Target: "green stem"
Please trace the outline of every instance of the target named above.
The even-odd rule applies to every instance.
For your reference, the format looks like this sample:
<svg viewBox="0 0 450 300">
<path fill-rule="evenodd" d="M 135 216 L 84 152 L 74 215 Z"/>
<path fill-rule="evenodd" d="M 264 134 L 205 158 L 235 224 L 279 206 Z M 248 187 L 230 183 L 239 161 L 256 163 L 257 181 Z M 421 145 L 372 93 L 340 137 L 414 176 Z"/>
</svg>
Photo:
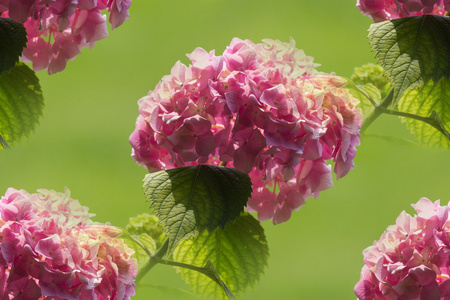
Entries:
<svg viewBox="0 0 450 300">
<path fill-rule="evenodd" d="M 208 262 L 208 264 L 204 267 L 199 267 L 179 262 L 169 260 L 165 260 L 161 258 L 153 257 L 152 256 L 152 260 L 156 261 L 156 263 L 158 263 L 172 266 L 177 267 L 185 268 L 191 270 L 199 272 L 203 274 L 208 277 L 221 286 L 224 290 L 224 291 L 230 299 L 236 299 L 234 295 L 229 290 L 224 283 L 220 278 L 217 272 L 212 265 L 212 263 Z"/>
<path fill-rule="evenodd" d="M 361 133 L 364 133 L 367 129 L 380 115 L 386 111 L 388 106 L 392 103 L 393 99 L 394 92 L 394 88 L 392 88 L 389 93 L 383 100 L 379 105 L 375 106 L 374 110 L 370 113 L 368 117 L 365 119 L 361 128 Z"/>
<path fill-rule="evenodd" d="M 0 145 L 5 149 L 10 149 L 10 147 L 7 143 L 0 134 Z"/>
<path fill-rule="evenodd" d="M 167 259 L 163 259 L 164 255 L 167 253 L 169 244 L 169 239 L 168 237 L 159 250 L 153 256 L 148 249 L 137 240 L 150 258 L 146 265 L 141 269 L 136 278 L 136 282 L 139 283 L 142 279 L 155 265 L 160 264 L 168 265 L 178 267 L 184 268 L 199 272 L 203 274 L 211 279 L 215 282 L 220 285 L 226 294 L 230 299 L 235 299 L 234 295 L 230 291 L 222 280 L 210 261 L 209 260 L 205 267 L 199 267 L 183 263 L 172 261 Z"/>
<path fill-rule="evenodd" d="M 384 108 L 380 108 L 383 114 L 384 113 L 388 114 L 393 115 L 410 118 L 413 119 L 424 122 L 432 126 L 443 134 L 450 140 L 450 135 L 443 127 L 440 123 L 436 121 L 436 117 L 434 117 L 435 112 L 430 116 L 429 117 L 425 117 L 417 115 L 399 111 L 391 110 Z"/>
<path fill-rule="evenodd" d="M 379 105 L 375 105 L 373 101 L 371 101 L 374 105 L 374 109 L 368 116 L 364 121 L 360 131 L 362 135 L 372 123 L 382 114 L 386 114 L 409 118 L 424 122 L 432 126 L 447 137 L 450 142 L 450 134 L 445 128 L 442 122 L 439 117 L 434 110 L 430 117 L 425 117 L 409 113 L 393 110 L 387 109 L 392 102 L 394 93 L 394 88 L 392 88 L 389 93 Z"/>
<path fill-rule="evenodd" d="M 143 248 L 146 252 L 150 259 L 145 266 L 141 269 L 136 278 L 136 283 L 140 282 L 145 275 L 159 262 L 157 259 L 162 259 L 162 258 L 167 252 L 169 243 L 169 239 L 167 238 L 163 244 L 159 249 L 155 255 L 152 255 L 145 246 Z"/>
</svg>

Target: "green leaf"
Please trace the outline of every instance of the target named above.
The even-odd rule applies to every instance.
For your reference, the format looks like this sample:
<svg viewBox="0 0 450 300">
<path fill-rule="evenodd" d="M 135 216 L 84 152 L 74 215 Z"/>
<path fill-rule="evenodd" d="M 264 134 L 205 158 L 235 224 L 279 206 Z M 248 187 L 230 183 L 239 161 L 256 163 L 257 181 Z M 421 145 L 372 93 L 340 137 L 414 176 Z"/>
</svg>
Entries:
<svg viewBox="0 0 450 300">
<path fill-rule="evenodd" d="M 126 227 L 126 230 L 132 235 L 140 235 L 144 233 L 148 234 L 156 243 L 157 248 L 161 247 L 167 237 L 164 233 L 162 228 L 158 225 L 159 221 L 157 217 L 153 215 L 147 213 L 143 213 L 135 217 L 130 217 L 129 222 Z"/>
<path fill-rule="evenodd" d="M 381 102 L 381 96 L 380 92 L 377 87 L 371 84 L 357 85 L 352 81 L 347 79 L 348 83 L 345 87 L 353 97 L 359 100 L 361 102 L 357 105 L 363 110 L 363 120 L 374 110 L 375 106 Z"/>
<path fill-rule="evenodd" d="M 248 213 L 245 213 L 235 221 L 228 223 L 224 230 L 219 228 L 215 232 L 211 234 L 205 231 L 194 239 L 186 240 L 182 241 L 179 246 L 175 249 L 173 257 L 175 261 L 198 266 L 208 266 L 208 261 L 210 261 L 222 280 L 233 294 L 240 295 L 248 288 L 253 286 L 260 278 L 263 273 L 268 261 L 269 252 L 267 243 L 263 228 L 257 220 Z M 197 294 L 205 296 L 217 296 L 226 297 L 223 289 L 215 282 L 206 276 L 198 272 L 183 268 L 178 268 L 183 278 L 195 292 Z"/>
<path fill-rule="evenodd" d="M 12 68 L 18 61 L 27 42 L 27 33 L 25 27 L 20 23 L 16 22 L 9 18 L 0 17 L 0 74 Z"/>
<path fill-rule="evenodd" d="M 148 235 L 144 233 L 138 236 L 136 235 L 131 235 L 126 229 L 122 229 L 122 235 L 120 236 L 124 241 L 127 245 L 136 252 L 132 255 L 137 259 L 138 265 L 138 272 L 149 262 L 150 256 L 156 252 L 156 244 L 154 240 Z"/>
<path fill-rule="evenodd" d="M 387 78 L 384 74 L 383 68 L 379 65 L 370 63 L 364 65 L 360 67 L 356 67 L 353 74 L 351 76 L 351 80 L 358 86 L 364 86 L 370 84 L 376 87 L 381 95 L 381 99 L 385 98 L 389 92 L 392 87 L 389 83 Z"/>
<path fill-rule="evenodd" d="M 212 233 L 218 227 L 224 228 L 227 223 L 237 218 L 243 211 L 248 199 L 251 195 L 251 181 L 248 175 L 231 168 L 208 165 L 198 165 L 196 166 L 178 168 L 147 174 L 144 180 L 144 188 L 146 197 L 151 204 L 170 241 L 168 253 L 169 256 L 181 240 L 194 237 L 205 229 Z"/>
<path fill-rule="evenodd" d="M 395 105 L 404 92 L 410 89 L 421 86 L 425 83 L 432 79 L 435 83 L 443 77 L 448 79 L 450 75 L 450 17 L 431 15 L 423 15 L 421 16 L 411 17 L 391 20 L 373 24 L 369 30 L 369 37 L 372 50 L 376 52 L 376 57 L 383 67 L 391 82 L 395 90 L 393 106 Z"/>
<path fill-rule="evenodd" d="M 0 75 L 0 136 L 3 141 L 0 144 L 0 149 L 5 148 L 5 144 L 15 145 L 22 137 L 28 137 L 38 123 L 39 118 L 42 114 L 44 100 L 38 79 L 33 71 L 29 67 L 22 63 L 18 63 L 14 68 L 9 71 L 5 72 Z"/>
<path fill-rule="evenodd" d="M 401 118 L 403 120 L 419 142 L 430 146 L 439 147 L 450 149 L 450 144 L 448 132 L 450 129 L 450 81 L 443 78 L 437 83 L 430 81 L 421 88 L 408 91 L 400 100 L 398 105 L 400 111 L 411 114 L 429 118 L 429 121 L 433 126 L 422 121 L 409 118 Z"/>
<path fill-rule="evenodd" d="M 143 233 L 138 236 L 137 237 L 140 242 L 148 249 L 151 254 L 152 252 L 152 254 L 156 252 L 157 248 L 156 242 L 154 240 L 151 236 L 145 233 Z"/>
</svg>

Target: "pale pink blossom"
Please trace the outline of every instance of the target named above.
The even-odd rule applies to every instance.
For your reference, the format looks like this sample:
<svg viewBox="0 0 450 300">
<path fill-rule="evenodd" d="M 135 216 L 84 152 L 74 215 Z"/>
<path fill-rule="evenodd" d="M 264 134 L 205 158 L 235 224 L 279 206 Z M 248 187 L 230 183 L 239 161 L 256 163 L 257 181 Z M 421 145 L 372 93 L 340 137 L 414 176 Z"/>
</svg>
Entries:
<svg viewBox="0 0 450 300">
<path fill-rule="evenodd" d="M 79 54 L 80 50 L 88 46 L 92 48 L 96 42 L 108 36 L 106 17 L 101 11 L 107 9 L 110 13 L 109 21 L 114 29 L 121 25 L 129 16 L 128 10 L 131 4 L 131 0 L 0 0 L 0 11 L 3 16 L 8 16 L 14 20 L 23 23 L 27 31 L 28 39 L 27 45 L 23 52 L 22 60 L 32 62 L 34 71 L 47 69 L 49 74 L 62 71 L 65 67 L 68 60 L 72 60 Z"/>
<path fill-rule="evenodd" d="M 122 231 L 116 227 L 94 223 L 91 219 L 94 215 L 88 212 L 88 208 L 80 205 L 78 201 L 71 198 L 68 190 L 62 193 L 40 189 L 37 194 L 30 194 L 25 191 L 9 188 L 0 200 L 0 293 L 4 299 L 129 299 L 135 292 L 134 281 L 137 271 L 136 259 L 130 257 L 134 251 L 128 248 L 120 237 Z"/>
<path fill-rule="evenodd" d="M 450 299 L 450 263 L 448 254 L 450 250 L 450 235 L 449 209 L 448 205 L 441 206 L 439 200 L 433 202 L 426 198 L 422 198 L 417 203 L 412 205 L 418 214 L 412 216 L 403 211 L 396 220 L 396 224 L 389 226 L 379 239 L 363 251 L 364 259 L 364 265 L 361 272 L 361 278 L 354 289 L 359 300 L 386 299 L 400 300 L 405 299 Z"/>
<path fill-rule="evenodd" d="M 356 5 L 364 15 L 368 15 L 376 22 L 414 16 L 427 14 L 444 15 L 446 11 L 450 11 L 450 0 L 358 0 Z"/>
<path fill-rule="evenodd" d="M 136 129 L 131 135 L 132 155 L 139 164 L 146 166 L 149 172 L 198 164 L 227 165 L 249 174 L 253 184 L 253 193 L 246 209 L 257 212 L 260 220 L 272 219 L 275 224 L 287 221 L 293 211 L 299 209 L 307 199 L 332 186 L 332 170 L 327 160 L 335 160 L 334 170 L 338 178 L 347 174 L 354 166 L 353 161 L 359 141 L 359 130 L 362 122 L 361 111 L 355 106 L 360 102 L 353 98 L 345 88 L 346 81 L 336 76 L 320 73 L 315 69 L 318 65 L 301 50 L 297 49 L 293 40 L 288 43 L 268 39 L 259 44 L 234 38 L 221 56 L 216 56 L 214 51 L 207 52 L 199 47 L 187 55 L 193 64 L 187 66 L 177 61 L 170 75 L 166 75 L 148 95 L 139 100 L 139 116 L 136 122 Z"/>
</svg>

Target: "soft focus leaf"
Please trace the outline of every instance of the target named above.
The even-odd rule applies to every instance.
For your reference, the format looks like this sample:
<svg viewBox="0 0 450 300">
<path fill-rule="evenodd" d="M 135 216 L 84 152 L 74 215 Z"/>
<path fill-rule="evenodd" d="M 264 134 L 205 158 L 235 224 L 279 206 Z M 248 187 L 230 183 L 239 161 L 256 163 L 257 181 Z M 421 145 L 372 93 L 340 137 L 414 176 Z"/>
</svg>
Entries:
<svg viewBox="0 0 450 300">
<path fill-rule="evenodd" d="M 39 81 L 34 72 L 29 67 L 22 63 L 18 63 L 14 68 L 9 71 L 5 72 L 0 75 L 0 135 L 6 144 L 14 145 L 23 137 L 28 137 L 38 123 L 39 118 L 42 114 L 44 101 Z M 0 149 L 6 148 L 3 142 L 0 142 Z"/>
<path fill-rule="evenodd" d="M 148 249 L 151 254 L 155 253 L 157 249 L 156 243 L 153 238 L 149 235 L 145 233 L 143 233 L 138 236 L 138 240 Z"/>
<path fill-rule="evenodd" d="M 385 98 L 389 92 L 392 87 L 389 83 L 388 78 L 384 74 L 383 68 L 379 65 L 370 63 L 364 65 L 360 67 L 356 67 L 353 74 L 351 76 L 351 81 L 358 86 L 364 86 L 370 84 L 376 87 L 381 95 L 381 99 Z"/>
<path fill-rule="evenodd" d="M 361 102 L 357 105 L 363 110 L 363 120 L 374 110 L 375 106 L 381 102 L 381 96 L 380 92 L 377 87 L 371 84 L 360 85 L 356 85 L 355 83 L 348 79 L 348 83 L 345 87 L 353 97 L 359 100 Z"/>
<path fill-rule="evenodd" d="M 149 262 L 150 257 L 146 250 L 152 254 L 156 253 L 156 245 L 154 240 L 148 235 L 144 233 L 138 236 L 136 235 L 131 235 L 127 230 L 121 229 L 123 233 L 120 237 L 124 240 L 128 247 L 129 247 L 135 251 L 134 256 L 138 262 L 138 271 Z"/>
<path fill-rule="evenodd" d="M 168 252 L 169 256 L 181 240 L 195 236 L 205 229 L 212 233 L 217 227 L 224 228 L 227 223 L 237 218 L 243 211 L 248 199 L 251 195 L 251 181 L 248 175 L 233 168 L 221 167 L 209 165 L 198 165 L 194 166 L 173 169 L 147 174 L 144 180 L 144 188 L 147 200 L 149 201 L 168 236 L 170 242 Z"/>
<path fill-rule="evenodd" d="M 25 27 L 20 23 L 16 22 L 9 18 L 0 17 L 0 74 L 12 68 L 18 61 L 23 49 L 26 45 L 27 41 L 27 33 Z"/>
<path fill-rule="evenodd" d="M 159 224 L 158 218 L 152 214 L 144 213 L 134 217 L 130 217 L 129 222 L 126 227 L 126 230 L 132 235 L 140 235 L 144 233 L 147 234 L 155 241 L 157 248 L 161 247 L 167 237 Z"/>
<path fill-rule="evenodd" d="M 450 81 L 443 78 L 437 83 L 430 81 L 421 88 L 409 91 L 400 99 L 399 106 L 400 111 L 425 117 L 431 117 L 432 121 L 435 122 L 436 126 L 441 127 L 443 131 L 447 131 L 447 135 L 450 128 Z M 403 120 L 419 142 L 430 146 L 441 147 L 450 149 L 450 142 L 448 137 L 434 127 L 422 121 L 409 118 L 402 118 Z"/>
<path fill-rule="evenodd" d="M 394 105 L 405 91 L 412 88 L 419 87 L 431 79 L 436 83 L 443 77 L 450 78 L 450 18 L 448 17 L 433 15 L 424 15 L 413 17 L 397 19 L 373 24 L 369 30 L 369 37 L 372 50 L 376 52 L 376 57 L 383 67 L 395 89 L 394 100 Z"/>
<path fill-rule="evenodd" d="M 194 239 L 185 240 L 175 249 L 173 257 L 177 261 L 201 267 L 207 265 L 209 260 L 211 262 L 221 279 L 231 291 L 234 295 L 242 294 L 247 288 L 252 287 L 260 278 L 263 273 L 268 261 L 269 252 L 267 243 L 263 228 L 257 220 L 248 213 L 245 213 L 235 221 L 228 223 L 224 230 L 219 228 L 211 234 L 206 231 Z M 187 269 L 179 268 L 182 276 L 196 294 L 207 296 L 218 296 L 225 297 L 223 289 L 215 282 L 201 273 Z"/>
</svg>

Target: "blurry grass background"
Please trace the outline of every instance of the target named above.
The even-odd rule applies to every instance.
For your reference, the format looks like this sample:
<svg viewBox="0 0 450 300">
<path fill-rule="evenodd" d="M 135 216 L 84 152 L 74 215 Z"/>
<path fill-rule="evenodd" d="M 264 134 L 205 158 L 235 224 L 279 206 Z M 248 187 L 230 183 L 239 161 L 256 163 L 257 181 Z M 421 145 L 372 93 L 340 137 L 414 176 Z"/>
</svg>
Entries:
<svg viewBox="0 0 450 300">
<path fill-rule="evenodd" d="M 366 36 L 371 20 L 359 13 L 354 0 L 278 1 L 258 0 L 133 0 L 130 12 L 131 18 L 92 49 L 86 49 L 59 74 L 49 76 L 44 72 L 38 73 L 45 96 L 44 116 L 34 134 L 14 149 L 0 152 L 0 188 L 2 195 L 8 186 L 33 192 L 40 187 L 62 191 L 66 185 L 74 197 L 98 216 L 94 220 L 124 227 L 130 217 L 149 210 L 141 188 L 141 181 L 146 173 L 143 167 L 136 165 L 130 155 L 129 137 L 138 113 L 137 100 L 148 93 L 178 60 L 187 63 L 186 54 L 199 47 L 221 54 L 234 36 L 258 42 L 265 38 L 279 39 L 286 42 L 293 37 L 300 48 L 322 65 L 319 70 L 349 77 L 356 66 L 374 61 Z M 402 210 L 412 213 L 410 205 L 423 196 L 446 203 L 450 200 L 449 179 L 450 158 L 448 151 L 424 148 L 402 140 L 412 138 L 399 120 L 391 116 L 379 118 L 369 129 L 358 150 L 355 169 L 315 200 L 311 199 L 286 223 L 274 226 L 269 222 L 264 223 L 271 253 L 269 265 L 261 281 L 240 299 L 355 299 L 353 288 L 358 279 L 363 262 L 362 250 L 378 238 L 388 225 L 393 224 Z M 134 299 L 182 299 L 183 295 L 164 287 L 188 289 L 173 268 L 158 265 L 144 280 Z M 393 138 L 380 138 L 373 135 L 382 135 Z"/>
</svg>

